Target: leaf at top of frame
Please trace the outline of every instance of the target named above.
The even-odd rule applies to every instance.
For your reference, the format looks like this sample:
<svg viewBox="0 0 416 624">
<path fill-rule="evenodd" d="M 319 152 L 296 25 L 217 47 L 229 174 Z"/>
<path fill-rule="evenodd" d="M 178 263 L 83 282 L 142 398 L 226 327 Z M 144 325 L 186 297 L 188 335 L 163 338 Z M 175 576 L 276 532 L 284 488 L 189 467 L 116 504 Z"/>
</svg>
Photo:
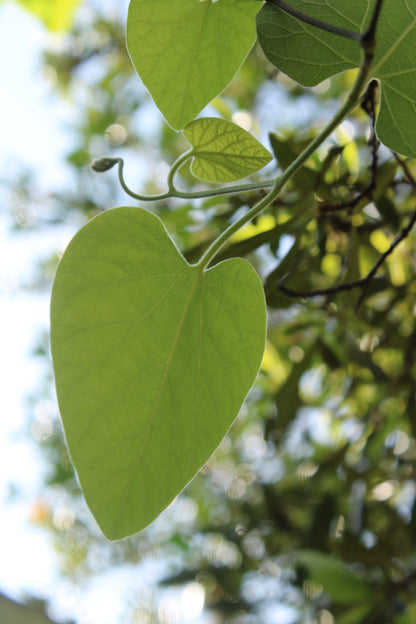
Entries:
<svg viewBox="0 0 416 624">
<path fill-rule="evenodd" d="M 255 16 L 261 4 L 252 0 L 131 0 L 129 9 L 127 25 L 127 42 L 130 55 L 136 70 L 169 124 L 176 129 L 181 129 L 194 118 L 207 104 L 227 87 L 242 64 L 254 43 L 256 37 L 255 26 Z"/>
<path fill-rule="evenodd" d="M 416 59 L 414 52 L 416 45 L 416 0 L 385 0 L 377 27 L 377 46 L 371 76 L 377 79 L 381 85 L 380 106 L 376 127 L 379 139 L 391 149 L 407 156 L 416 157 Z M 348 69 L 359 67 L 361 57 L 359 44 L 355 41 L 324 31 L 296 19 L 268 2 L 257 15 L 257 31 L 260 44 L 268 59 L 278 68 L 303 85 L 312 86 L 333 75 Z M 369 21 L 374 4 L 374 0 L 316 0 L 312 3 L 305 0 L 291 0 L 290 4 L 295 8 L 314 17 L 347 29 L 363 32 Z"/>
</svg>

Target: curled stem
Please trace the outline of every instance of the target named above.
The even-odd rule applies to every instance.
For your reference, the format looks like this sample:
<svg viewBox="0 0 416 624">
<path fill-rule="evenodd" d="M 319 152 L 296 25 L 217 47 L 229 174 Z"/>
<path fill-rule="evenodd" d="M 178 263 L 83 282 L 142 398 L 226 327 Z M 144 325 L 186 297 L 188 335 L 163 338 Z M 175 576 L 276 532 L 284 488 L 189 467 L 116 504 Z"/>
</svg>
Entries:
<svg viewBox="0 0 416 624">
<path fill-rule="evenodd" d="M 192 150 L 188 151 L 177 159 L 171 168 L 167 180 L 168 188 L 167 192 L 150 196 L 135 193 L 128 187 L 124 179 L 123 170 L 124 163 L 122 158 L 104 158 L 92 165 L 96 171 L 105 171 L 118 162 L 118 174 L 120 183 L 125 192 L 132 197 L 141 201 L 158 201 L 173 197 L 185 199 L 201 198 L 238 193 L 272 187 L 269 193 L 259 201 L 244 215 L 232 224 L 213 242 L 200 259 L 196 266 L 202 270 L 207 267 L 222 248 L 237 231 L 275 201 L 285 184 L 308 159 L 342 121 L 356 104 L 366 83 L 374 56 L 375 46 L 375 34 L 382 6 L 384 0 L 376 0 L 369 26 L 363 34 L 359 34 L 330 26 L 330 31 L 359 41 L 362 53 L 362 62 L 354 84 L 344 103 L 322 131 L 285 170 L 280 176 L 274 179 L 255 183 L 251 183 L 193 192 L 187 192 L 179 191 L 175 186 L 173 180 L 175 174 L 178 170 L 192 155 Z M 305 20 L 305 16 L 293 9 L 282 0 L 267 0 L 297 17 L 321 28 L 324 23 L 309 17 Z"/>
<path fill-rule="evenodd" d="M 115 158 L 110 158 L 104 157 L 96 161 L 92 165 L 92 170 L 99 172 L 103 172 L 108 170 L 118 163 L 118 177 L 121 186 L 126 193 L 133 198 L 145 202 L 154 202 L 164 200 L 169 198 L 190 199 L 204 198 L 217 196 L 234 194 L 263 189 L 273 186 L 276 179 L 266 180 L 259 182 L 248 183 L 198 191 L 193 192 L 181 191 L 175 187 L 173 180 L 174 175 L 187 159 L 191 158 L 191 152 L 186 152 L 175 161 L 170 170 L 167 181 L 169 190 L 164 193 L 152 195 L 145 195 L 137 193 L 128 186 L 124 178 L 124 161 L 121 157 Z"/>
<path fill-rule="evenodd" d="M 97 172 L 105 172 L 117 164 L 118 166 L 118 176 L 120 184 L 123 189 L 127 194 L 136 199 L 142 201 L 156 201 L 165 199 L 170 197 L 170 192 L 149 196 L 136 193 L 129 188 L 125 182 L 123 173 L 124 161 L 121 157 L 115 158 L 103 157 L 93 162 L 91 168 Z"/>
<path fill-rule="evenodd" d="M 169 192 L 172 194 L 176 193 L 177 191 L 173 182 L 174 175 L 187 160 L 193 156 L 192 149 L 180 156 L 172 165 L 168 175 L 167 181 Z"/>
</svg>

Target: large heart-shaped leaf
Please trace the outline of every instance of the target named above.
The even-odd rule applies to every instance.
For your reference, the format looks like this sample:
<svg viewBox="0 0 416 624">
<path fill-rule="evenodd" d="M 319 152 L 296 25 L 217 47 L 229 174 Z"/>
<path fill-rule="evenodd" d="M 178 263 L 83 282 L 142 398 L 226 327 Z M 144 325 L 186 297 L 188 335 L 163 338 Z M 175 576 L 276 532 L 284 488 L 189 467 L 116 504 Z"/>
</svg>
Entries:
<svg viewBox="0 0 416 624">
<path fill-rule="evenodd" d="M 184 487 L 215 450 L 235 418 L 260 366 L 265 340 L 265 302 L 261 282 L 250 264 L 240 257 L 228 260 L 206 270 L 188 264 L 172 242 L 158 217 L 140 208 L 119 208 L 104 213 L 91 221 L 75 235 L 60 262 L 53 287 L 51 309 L 51 344 L 58 400 L 70 452 L 87 502 L 106 536 L 112 539 L 121 538 L 140 530 L 152 521 Z"/>
<path fill-rule="evenodd" d="M 184 130 L 184 134 L 193 147 L 192 153 L 193 157 L 191 168 L 193 174 L 201 179 L 214 182 L 223 182 L 236 180 L 247 176 L 263 167 L 272 159 L 272 155 L 248 132 L 234 123 L 218 118 L 200 118 L 187 125 Z"/>
<path fill-rule="evenodd" d="M 127 44 L 132 61 L 143 82 L 150 92 L 156 104 L 169 123 L 176 129 L 181 129 L 189 122 L 215 97 L 227 87 L 245 59 L 255 40 L 255 16 L 260 7 L 258 2 L 250 0 L 147 0 L 130 0 L 127 27 Z"/>
<path fill-rule="evenodd" d="M 381 102 L 376 128 L 380 140 L 394 151 L 416 158 L 416 124 L 408 122 L 416 116 L 416 2 L 406 0 L 386 0 L 383 5 L 377 31 L 377 44 L 372 76 L 378 79 L 381 85 Z M 257 29 L 259 41 L 268 59 L 277 67 L 303 85 L 312 86 L 341 71 L 360 66 L 360 52 L 358 43 L 324 31 L 299 21 L 271 4 L 265 4 L 257 16 Z M 291 6 L 322 20 L 352 30 L 363 32 L 369 20 L 374 0 L 316 0 L 312 2 L 304 0 L 291 0 Z"/>
</svg>

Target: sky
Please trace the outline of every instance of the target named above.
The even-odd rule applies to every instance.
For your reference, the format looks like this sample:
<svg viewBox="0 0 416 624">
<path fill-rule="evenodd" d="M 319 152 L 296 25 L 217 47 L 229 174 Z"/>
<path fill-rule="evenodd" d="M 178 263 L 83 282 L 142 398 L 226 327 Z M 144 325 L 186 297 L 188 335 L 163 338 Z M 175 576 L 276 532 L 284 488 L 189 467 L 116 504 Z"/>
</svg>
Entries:
<svg viewBox="0 0 416 624">
<path fill-rule="evenodd" d="M 41 23 L 20 9 L 17 4 L 7 2 L 0 5 L 0 50 L 1 58 L 0 73 L 2 84 L 7 86 L 0 100 L 1 121 L 0 126 L 1 137 L 0 150 L 1 178 L 12 168 L 22 164 L 35 169 L 39 183 L 43 186 L 57 186 L 63 182 L 63 169 L 59 165 L 59 156 L 70 138 L 65 131 L 72 114 L 69 104 L 51 94 L 48 85 L 40 76 L 40 53 L 46 42 L 47 35 Z"/>
<path fill-rule="evenodd" d="M 138 586 L 145 590 L 160 573 L 160 565 L 146 570 L 146 580 L 137 566 L 124 566 L 90 579 L 81 586 L 60 576 L 58 556 L 53 547 L 51 533 L 30 521 L 31 508 L 36 507 L 47 467 L 38 447 L 28 434 L 28 423 L 34 416 L 29 411 L 28 396 L 35 396 L 47 371 L 44 357 L 41 363 L 32 355 L 40 333 L 48 330 L 50 293 L 27 288 L 39 261 L 64 248 L 75 231 L 75 225 L 45 227 L 32 230 L 14 230 L 13 200 L 9 192 L 2 191 L 0 186 L 0 369 L 3 381 L 0 394 L 0 591 L 17 600 L 24 600 L 27 596 L 50 599 L 50 615 L 56 619 L 75 618 L 78 624 L 115 624 L 123 622 L 126 606 L 134 599 Z M 25 168 L 34 174 L 37 188 L 48 193 L 68 183 L 66 169 L 62 165 L 62 156 L 70 147 L 70 123 L 76 113 L 69 103 L 54 96 L 40 72 L 40 54 L 49 36 L 40 23 L 12 2 L 0 3 L 0 73 L 2 84 L 7 86 L 0 100 L 0 181 L 11 179 Z M 177 591 L 165 597 L 160 606 L 160 621 L 167 621 L 166 614 L 181 613 L 181 622 L 196 622 L 202 607 L 200 587 L 190 586 L 181 593 Z"/>
<path fill-rule="evenodd" d="M 62 231 L 54 239 L 45 231 L 13 234 L 10 230 L 14 220 L 11 210 L 12 200 L 6 192 L 0 195 L 0 308 L 1 314 L 0 335 L 0 368 L 3 380 L 0 400 L 0 590 L 18 598 L 25 594 L 43 595 L 46 589 L 56 587 L 55 557 L 48 543 L 48 536 L 28 522 L 28 508 L 41 483 L 44 467 L 35 445 L 26 434 L 27 396 L 35 390 L 45 372 L 30 355 L 40 331 L 48 326 L 48 295 L 20 288 L 31 278 L 37 260 L 54 251 L 59 244 L 64 245 L 69 233 Z M 59 156 L 68 140 L 61 128 L 62 121 L 70 115 L 69 107 L 51 97 L 46 84 L 41 81 L 37 69 L 40 50 L 45 41 L 45 31 L 37 21 L 11 3 L 1 3 L 0 8 L 0 75 L 4 88 L 0 101 L 0 178 L 6 180 L 23 166 L 35 172 L 40 187 L 46 188 L 61 184 L 62 169 L 59 165 Z M 21 494 L 10 498 L 10 488 L 16 488 Z"/>
<path fill-rule="evenodd" d="M 12 201 L 6 192 L 0 195 L 0 368 L 3 380 L 0 402 L 0 591 L 17 600 L 26 596 L 53 597 L 52 613 L 58 617 L 76 615 L 80 624 L 116 622 L 123 593 L 115 591 L 122 581 L 113 577 L 113 591 L 107 593 L 107 601 L 100 601 L 102 612 L 94 604 L 98 587 L 91 587 L 84 595 L 74 584 L 62 580 L 57 573 L 58 560 L 47 531 L 30 522 L 30 509 L 36 505 L 46 467 L 40 451 L 28 434 L 28 397 L 35 394 L 47 370 L 31 355 L 41 332 L 47 330 L 49 322 L 49 293 L 23 287 L 30 282 L 38 261 L 65 247 L 74 230 L 69 227 L 53 227 L 53 237 L 47 228 L 13 232 Z M 47 40 L 47 34 L 41 24 L 13 3 L 1 3 L 0 8 L 0 36 L 1 80 L 7 87 L 0 100 L 0 178 L 5 179 L 24 168 L 34 172 L 38 189 L 50 191 L 64 185 L 66 175 L 61 156 L 68 147 L 70 139 L 67 129 L 74 113 L 69 104 L 52 95 L 48 86 L 39 73 L 41 51 Z M 110 598 L 119 595 L 119 601 Z"/>
</svg>

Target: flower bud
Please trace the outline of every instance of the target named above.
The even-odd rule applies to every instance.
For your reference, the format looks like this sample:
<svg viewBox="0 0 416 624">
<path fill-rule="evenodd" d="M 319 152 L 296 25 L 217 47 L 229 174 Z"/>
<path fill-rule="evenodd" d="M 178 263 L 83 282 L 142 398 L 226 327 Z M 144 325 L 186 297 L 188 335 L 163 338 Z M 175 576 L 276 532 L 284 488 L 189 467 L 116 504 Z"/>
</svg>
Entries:
<svg viewBox="0 0 416 624">
<path fill-rule="evenodd" d="M 103 157 L 101 158 L 96 160 L 92 163 L 91 167 L 94 171 L 99 172 L 104 172 L 110 169 L 119 162 L 118 158 Z"/>
</svg>

